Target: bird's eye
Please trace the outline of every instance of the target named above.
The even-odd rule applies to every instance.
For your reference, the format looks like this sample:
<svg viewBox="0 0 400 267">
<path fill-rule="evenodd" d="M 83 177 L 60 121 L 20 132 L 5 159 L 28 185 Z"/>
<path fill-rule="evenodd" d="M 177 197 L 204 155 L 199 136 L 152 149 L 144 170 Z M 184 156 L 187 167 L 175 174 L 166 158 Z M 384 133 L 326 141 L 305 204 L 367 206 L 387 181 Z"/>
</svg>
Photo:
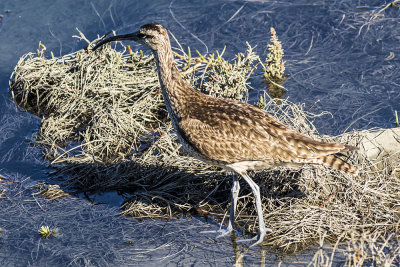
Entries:
<svg viewBox="0 0 400 267">
<path fill-rule="evenodd" d="M 138 33 L 137 36 L 139 38 L 145 38 L 146 36 L 146 35 L 142 33 Z"/>
</svg>

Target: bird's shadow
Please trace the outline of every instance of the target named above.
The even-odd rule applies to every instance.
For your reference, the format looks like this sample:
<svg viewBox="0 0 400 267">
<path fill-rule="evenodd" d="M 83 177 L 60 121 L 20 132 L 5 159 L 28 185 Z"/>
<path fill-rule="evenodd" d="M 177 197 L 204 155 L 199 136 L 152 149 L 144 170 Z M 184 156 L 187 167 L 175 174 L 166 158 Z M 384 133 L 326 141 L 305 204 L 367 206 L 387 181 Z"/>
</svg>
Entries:
<svg viewBox="0 0 400 267">
<path fill-rule="evenodd" d="M 53 166 L 54 171 L 50 173 L 51 178 L 61 181 L 63 188 L 71 193 L 89 195 L 113 191 L 125 198 L 121 206 L 122 214 L 139 219 L 177 217 L 183 215 L 195 215 L 204 216 L 207 220 L 209 216 L 222 218 L 228 213 L 231 195 L 232 173 L 226 173 L 215 167 L 201 168 L 186 169 L 167 166 L 163 164 L 144 165 L 134 161 L 127 161 L 119 163 L 105 164 L 100 162 L 79 164 L 75 163 L 69 163 Z M 298 179 L 300 174 L 298 170 L 269 170 L 250 174 L 260 188 L 263 201 L 280 203 L 281 199 L 300 198 L 305 196 L 300 187 Z M 252 196 L 250 187 L 243 180 L 239 179 L 241 186 L 240 195 L 248 199 L 243 205 L 248 207 L 250 214 L 255 210 L 251 200 Z"/>
</svg>

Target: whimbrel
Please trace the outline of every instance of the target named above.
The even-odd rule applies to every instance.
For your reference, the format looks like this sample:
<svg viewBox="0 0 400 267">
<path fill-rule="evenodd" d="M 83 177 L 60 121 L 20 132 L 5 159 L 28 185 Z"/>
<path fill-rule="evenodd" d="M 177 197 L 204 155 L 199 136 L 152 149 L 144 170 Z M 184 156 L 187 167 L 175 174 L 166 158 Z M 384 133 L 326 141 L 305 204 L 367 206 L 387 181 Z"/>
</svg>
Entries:
<svg viewBox="0 0 400 267">
<path fill-rule="evenodd" d="M 241 241 L 255 241 L 252 246 L 261 243 L 267 231 L 272 231 L 264 223 L 259 186 L 247 174 L 247 170 L 257 170 L 269 168 L 276 166 L 300 166 L 304 164 L 320 164 L 349 174 L 356 175 L 358 171 L 355 167 L 336 157 L 335 153 L 354 150 L 358 148 L 346 145 L 316 141 L 289 128 L 269 114 L 251 105 L 233 100 L 216 98 L 205 95 L 189 86 L 182 78 L 180 73 L 175 64 L 168 33 L 162 25 L 155 23 L 151 23 L 143 26 L 135 33 L 111 37 L 100 42 L 92 49 L 94 50 L 106 43 L 121 40 L 131 40 L 144 44 L 152 50 L 157 65 L 158 75 L 166 107 L 179 140 L 183 147 L 190 155 L 207 163 L 221 167 L 229 171 L 233 171 L 241 176 L 249 185 L 255 198 L 259 227 L 258 235 L 253 238 Z M 233 224 L 240 187 L 237 176 L 233 175 L 232 195 L 229 219 L 227 229 L 219 230 L 221 237 L 230 234 L 233 229 Z"/>
</svg>

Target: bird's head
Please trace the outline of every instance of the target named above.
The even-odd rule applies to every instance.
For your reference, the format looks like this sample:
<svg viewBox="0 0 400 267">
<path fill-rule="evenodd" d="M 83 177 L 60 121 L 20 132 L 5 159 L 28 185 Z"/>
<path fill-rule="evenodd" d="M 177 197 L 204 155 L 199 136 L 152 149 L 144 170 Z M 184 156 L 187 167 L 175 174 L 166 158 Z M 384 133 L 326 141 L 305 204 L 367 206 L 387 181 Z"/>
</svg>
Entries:
<svg viewBox="0 0 400 267">
<path fill-rule="evenodd" d="M 146 45 L 154 51 L 158 51 L 162 47 L 169 43 L 169 39 L 168 34 L 165 28 L 161 24 L 155 23 L 149 23 L 151 24 L 146 24 L 141 27 L 137 32 L 129 34 L 113 36 L 106 39 L 97 44 L 93 49 L 94 50 L 106 43 L 114 41 L 126 40 L 130 40 L 138 42 Z"/>
</svg>

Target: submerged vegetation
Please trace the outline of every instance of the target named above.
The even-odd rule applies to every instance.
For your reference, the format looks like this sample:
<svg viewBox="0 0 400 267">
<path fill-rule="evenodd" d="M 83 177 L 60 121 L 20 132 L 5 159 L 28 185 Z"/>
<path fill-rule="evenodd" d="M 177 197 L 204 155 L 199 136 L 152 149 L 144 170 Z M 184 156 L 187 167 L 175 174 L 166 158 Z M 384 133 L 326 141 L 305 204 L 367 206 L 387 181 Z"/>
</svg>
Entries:
<svg viewBox="0 0 400 267">
<path fill-rule="evenodd" d="M 175 217 L 183 213 L 204 214 L 218 219 L 226 218 L 230 202 L 230 176 L 187 155 L 181 148 L 165 109 L 152 55 L 136 51 L 119 43 L 105 46 L 94 52 L 89 49 L 99 40 L 89 41 L 81 33 L 77 37 L 88 42 L 88 48 L 61 57 L 47 56 L 44 44 L 40 46 L 37 53 L 29 53 L 21 58 L 12 75 L 10 86 L 13 99 L 19 107 L 42 118 L 40 127 L 33 144 L 42 149 L 45 158 L 50 161 L 55 170 L 53 176 L 63 181 L 65 186 L 76 191 L 93 192 L 115 190 L 120 190 L 130 195 L 122 206 L 122 213 L 138 219 Z M 398 238 L 400 187 L 397 158 L 386 157 L 378 164 L 355 152 L 345 159 L 355 164 L 361 172 L 354 178 L 320 166 L 307 166 L 298 170 L 279 168 L 252 173 L 255 182 L 260 186 L 265 222 L 274 231 L 265 238 L 264 243 L 270 250 L 287 253 L 297 252 L 322 242 L 342 242 L 349 247 L 344 252 L 348 262 L 372 260 L 376 247 L 369 246 L 369 240 L 383 242 L 382 249 L 391 253 L 399 253 Z M 250 86 L 249 79 L 257 70 L 258 64 L 262 65 L 267 79 L 275 82 L 285 79 L 283 61 L 277 62 L 278 57 L 282 60 L 283 54 L 267 56 L 266 64 L 262 62 L 248 43 L 246 52 L 238 54 L 233 62 L 223 59 L 223 52 L 207 55 L 196 52 L 196 56 L 188 49 L 186 53 L 181 46 L 174 51 L 183 77 L 202 92 L 219 97 L 228 97 L 246 101 Z M 360 139 L 358 132 L 337 137 L 320 136 L 312 123 L 313 119 L 324 114 L 313 114 L 305 110 L 303 105 L 297 105 L 283 99 L 277 103 L 266 94 L 260 101 L 260 106 L 286 124 L 299 131 L 320 140 L 333 141 L 357 146 Z M 236 221 L 246 232 L 257 233 L 257 222 L 250 188 L 243 183 Z M 315 256 L 315 264 L 331 259 L 322 249 Z M 271 78 L 279 73 L 277 80 Z"/>
</svg>

